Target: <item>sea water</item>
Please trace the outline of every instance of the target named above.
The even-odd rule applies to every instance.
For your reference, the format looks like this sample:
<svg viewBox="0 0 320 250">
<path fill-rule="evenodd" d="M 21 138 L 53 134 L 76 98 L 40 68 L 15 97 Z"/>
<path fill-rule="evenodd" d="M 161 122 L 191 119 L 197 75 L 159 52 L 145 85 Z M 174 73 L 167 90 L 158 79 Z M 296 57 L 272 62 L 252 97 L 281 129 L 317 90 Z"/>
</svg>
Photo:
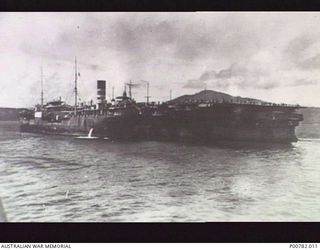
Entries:
<svg viewBox="0 0 320 250">
<path fill-rule="evenodd" d="M 107 140 L 81 140 L 71 137 L 37 135 L 18 132 L 18 126 L 10 123 L 1 123 L 0 134 L 0 196 L 9 222 L 131 222 L 150 221 L 154 222 L 195 221 L 320 221 L 320 141 L 312 138 L 304 139 L 290 145 L 265 144 L 231 143 L 207 146 L 177 143 L 146 141 L 142 142 L 118 142 Z"/>
</svg>

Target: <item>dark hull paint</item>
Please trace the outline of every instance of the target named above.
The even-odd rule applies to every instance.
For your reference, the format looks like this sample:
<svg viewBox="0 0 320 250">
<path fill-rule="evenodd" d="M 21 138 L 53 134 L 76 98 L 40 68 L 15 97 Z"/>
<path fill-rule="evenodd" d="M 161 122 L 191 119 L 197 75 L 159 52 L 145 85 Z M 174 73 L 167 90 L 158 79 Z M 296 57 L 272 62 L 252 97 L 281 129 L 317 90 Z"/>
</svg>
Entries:
<svg viewBox="0 0 320 250">
<path fill-rule="evenodd" d="M 105 115 L 87 116 L 74 116 L 69 120 L 58 123 L 52 123 L 46 122 L 40 119 L 32 121 L 25 121 L 21 126 L 21 132 L 27 132 L 49 134 L 82 135 L 88 134 L 89 130 L 93 127 L 93 136 L 106 137 L 116 140 L 134 140 L 139 139 L 143 140 L 178 141 L 191 141 L 207 143 L 213 143 L 217 141 L 239 141 L 289 143 L 298 141 L 295 135 L 295 127 L 299 125 L 299 120 L 295 115 L 293 108 L 277 108 L 282 113 L 281 117 L 272 117 L 271 113 L 277 109 L 273 107 L 226 105 L 221 105 L 217 107 L 203 108 L 189 111 L 183 110 L 165 110 L 162 115 L 155 116 L 150 113 L 134 114 L 123 116 L 109 116 Z"/>
</svg>

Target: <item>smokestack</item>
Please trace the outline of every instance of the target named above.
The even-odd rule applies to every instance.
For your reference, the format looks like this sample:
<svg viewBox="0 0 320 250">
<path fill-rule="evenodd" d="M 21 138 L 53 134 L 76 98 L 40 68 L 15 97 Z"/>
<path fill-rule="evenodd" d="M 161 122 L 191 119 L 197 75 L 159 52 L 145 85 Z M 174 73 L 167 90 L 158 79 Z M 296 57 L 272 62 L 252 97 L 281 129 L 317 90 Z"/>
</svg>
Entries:
<svg viewBox="0 0 320 250">
<path fill-rule="evenodd" d="M 102 111 L 103 110 L 106 97 L 106 81 L 104 80 L 98 80 L 97 83 L 97 99 L 98 109 Z"/>
</svg>

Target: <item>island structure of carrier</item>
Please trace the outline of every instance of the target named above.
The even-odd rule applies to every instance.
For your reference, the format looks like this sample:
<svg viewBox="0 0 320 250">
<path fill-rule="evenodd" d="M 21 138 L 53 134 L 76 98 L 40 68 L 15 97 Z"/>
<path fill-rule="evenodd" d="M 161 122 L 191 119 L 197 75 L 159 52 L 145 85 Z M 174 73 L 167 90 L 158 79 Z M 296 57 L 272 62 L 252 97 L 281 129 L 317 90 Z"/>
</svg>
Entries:
<svg viewBox="0 0 320 250">
<path fill-rule="evenodd" d="M 112 98 L 111 102 L 106 102 L 106 80 L 97 80 L 97 103 L 77 103 L 77 72 L 75 78 L 75 102 L 72 106 L 67 104 L 60 99 L 43 104 L 43 91 L 41 91 L 41 103 L 33 109 L 25 110 L 20 114 L 21 132 L 82 136 L 90 133 L 99 138 L 108 138 L 114 140 L 158 140 L 181 141 L 197 141 L 207 143 L 213 143 L 217 141 L 242 141 L 287 143 L 296 142 L 295 128 L 304 117 L 297 111 L 302 107 L 298 105 L 276 104 L 248 98 L 237 97 L 210 90 L 204 90 L 193 95 L 186 95 L 161 103 L 149 102 L 149 83 L 147 83 L 147 101 L 139 103 L 132 98 L 131 91 L 132 84 L 126 84 L 122 96 Z"/>
</svg>

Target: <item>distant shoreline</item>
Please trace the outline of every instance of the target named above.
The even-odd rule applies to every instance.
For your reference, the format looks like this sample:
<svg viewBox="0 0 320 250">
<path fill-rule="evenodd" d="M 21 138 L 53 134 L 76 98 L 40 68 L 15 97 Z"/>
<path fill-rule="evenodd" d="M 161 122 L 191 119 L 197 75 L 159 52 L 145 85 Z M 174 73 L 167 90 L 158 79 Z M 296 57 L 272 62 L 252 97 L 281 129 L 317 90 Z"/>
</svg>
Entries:
<svg viewBox="0 0 320 250">
<path fill-rule="evenodd" d="M 18 121 L 19 119 L 19 112 L 24 109 L 22 108 L 14 108 L 0 107 L 0 121 Z"/>
</svg>

